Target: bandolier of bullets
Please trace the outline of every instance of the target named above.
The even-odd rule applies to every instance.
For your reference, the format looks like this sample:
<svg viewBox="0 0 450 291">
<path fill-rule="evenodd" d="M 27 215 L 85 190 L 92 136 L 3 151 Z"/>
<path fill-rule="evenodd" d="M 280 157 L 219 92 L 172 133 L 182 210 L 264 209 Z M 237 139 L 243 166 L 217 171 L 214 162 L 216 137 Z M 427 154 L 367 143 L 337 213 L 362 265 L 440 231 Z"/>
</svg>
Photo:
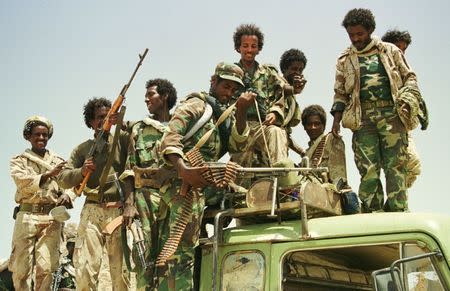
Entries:
<svg viewBox="0 0 450 291">
<path fill-rule="evenodd" d="M 189 189 L 186 194 L 182 193 L 180 199 L 183 199 L 182 210 L 170 231 L 169 237 L 163 247 L 156 260 L 156 266 L 160 267 L 164 266 L 169 258 L 175 253 L 185 229 L 190 220 L 192 207 L 194 196 L 198 197 L 199 193 L 197 189 Z M 203 167 L 206 165 L 201 154 L 198 149 L 195 147 L 185 154 L 186 157 L 192 167 Z M 223 184 L 226 177 L 233 177 L 225 172 L 222 176 L 225 178 L 220 179 L 216 179 L 218 172 L 214 173 L 208 170 L 203 173 L 203 176 L 208 183 L 218 186 Z"/>
<path fill-rule="evenodd" d="M 317 168 L 321 161 L 324 150 L 326 138 L 325 137 L 321 139 L 321 140 L 317 146 L 312 156 L 311 161 L 311 167 L 313 168 Z"/>
</svg>

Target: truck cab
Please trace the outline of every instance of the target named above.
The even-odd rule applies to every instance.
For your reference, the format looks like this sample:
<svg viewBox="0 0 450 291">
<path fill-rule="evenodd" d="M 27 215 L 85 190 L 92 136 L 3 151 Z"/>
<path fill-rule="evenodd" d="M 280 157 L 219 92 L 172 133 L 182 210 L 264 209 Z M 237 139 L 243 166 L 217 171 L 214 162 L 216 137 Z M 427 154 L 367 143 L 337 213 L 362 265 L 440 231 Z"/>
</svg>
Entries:
<svg viewBox="0 0 450 291">
<path fill-rule="evenodd" d="M 450 290 L 450 216 L 422 213 L 378 213 L 342 215 L 341 199 L 328 191 L 318 191 L 315 185 L 302 185 L 297 192 L 298 201 L 293 201 L 276 204 L 267 199 L 266 204 L 250 203 L 248 197 L 244 207 L 223 209 L 212 213 L 205 212 L 205 216 L 214 217 L 214 235 L 200 240 L 201 261 L 199 290 L 258 290 L 262 291 L 277 290 L 316 290 L 320 291 L 347 290 Z M 223 222 L 226 217 L 240 219 L 244 221 L 236 226 L 224 229 Z"/>
</svg>

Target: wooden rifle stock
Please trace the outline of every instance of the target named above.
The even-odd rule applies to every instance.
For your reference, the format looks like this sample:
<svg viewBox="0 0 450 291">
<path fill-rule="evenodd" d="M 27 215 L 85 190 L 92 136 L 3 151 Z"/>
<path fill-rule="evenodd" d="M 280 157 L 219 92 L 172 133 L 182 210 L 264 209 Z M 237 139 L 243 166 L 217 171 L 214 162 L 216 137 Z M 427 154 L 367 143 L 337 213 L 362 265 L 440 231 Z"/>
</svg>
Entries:
<svg viewBox="0 0 450 291">
<path fill-rule="evenodd" d="M 100 143 L 102 138 L 108 133 L 113 125 L 110 120 L 110 116 L 118 112 L 124 102 L 126 93 L 132 82 L 148 51 L 147 47 L 142 55 L 139 54 L 139 61 L 136 67 L 127 84 L 124 85 L 119 95 L 114 102 L 112 106 L 108 112 L 103 124 L 101 132 L 98 135 L 94 143 L 91 148 L 89 153 L 89 157 L 92 157 L 95 153 L 97 148 Z M 86 186 L 86 185 L 92 173 L 88 172 L 86 176 L 84 176 L 82 183 L 75 188 L 75 192 L 79 197 Z"/>
</svg>

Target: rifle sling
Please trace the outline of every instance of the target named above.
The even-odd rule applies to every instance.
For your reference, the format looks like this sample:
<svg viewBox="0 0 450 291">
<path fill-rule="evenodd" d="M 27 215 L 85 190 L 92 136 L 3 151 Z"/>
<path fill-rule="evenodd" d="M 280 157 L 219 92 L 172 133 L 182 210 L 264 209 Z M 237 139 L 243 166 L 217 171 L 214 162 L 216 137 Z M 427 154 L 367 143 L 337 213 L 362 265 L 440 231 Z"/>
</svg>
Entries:
<svg viewBox="0 0 450 291">
<path fill-rule="evenodd" d="M 113 140 L 108 157 L 107 161 L 103 169 L 102 174 L 100 178 L 99 189 L 99 202 L 103 202 L 104 190 L 104 186 L 108 177 L 110 168 L 111 168 L 114 158 L 120 133 L 121 126 L 126 109 L 126 107 L 122 106 L 119 112 L 119 115 L 117 123 L 115 129 Z"/>
</svg>

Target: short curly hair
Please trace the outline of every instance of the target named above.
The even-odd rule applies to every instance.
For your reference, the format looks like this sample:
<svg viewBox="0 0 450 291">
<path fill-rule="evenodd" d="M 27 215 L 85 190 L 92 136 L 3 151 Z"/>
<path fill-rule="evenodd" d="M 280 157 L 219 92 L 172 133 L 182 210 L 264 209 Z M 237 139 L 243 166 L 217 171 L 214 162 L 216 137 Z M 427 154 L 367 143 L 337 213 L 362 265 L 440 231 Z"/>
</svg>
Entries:
<svg viewBox="0 0 450 291">
<path fill-rule="evenodd" d="M 280 59 L 280 68 L 282 73 L 284 74 L 285 72 L 289 67 L 292 63 L 297 61 L 303 63 L 306 68 L 307 60 L 307 59 L 303 52 L 300 50 L 292 48 L 288 50 L 283 53 Z"/>
<path fill-rule="evenodd" d="M 260 29 L 259 27 L 254 24 L 242 24 L 236 28 L 236 30 L 233 35 L 234 45 L 236 51 L 238 51 L 241 45 L 241 42 L 242 36 L 247 35 L 255 35 L 258 39 L 258 47 L 259 51 L 261 51 L 263 47 L 264 43 L 264 35 Z"/>
<path fill-rule="evenodd" d="M 326 126 L 326 120 L 327 120 L 325 111 L 323 107 L 319 105 L 315 104 L 316 105 L 311 105 L 307 107 L 303 110 L 301 118 L 303 127 L 304 126 L 306 126 L 308 119 L 311 116 L 318 115 L 320 119 L 324 126 Z"/>
<path fill-rule="evenodd" d="M 389 30 L 383 35 L 382 40 L 382 41 L 395 44 L 396 43 L 402 41 L 406 43 L 408 45 L 410 45 L 411 41 L 411 36 L 409 32 L 407 31 L 400 31 L 396 29 L 392 29 L 394 30 Z"/>
<path fill-rule="evenodd" d="M 169 110 L 174 106 L 177 100 L 177 92 L 175 88 L 171 82 L 166 79 L 157 78 L 155 79 L 151 79 L 146 82 L 146 90 L 150 87 L 155 86 L 157 87 L 156 90 L 160 96 L 168 95 L 168 101 L 167 105 Z"/>
<path fill-rule="evenodd" d="M 351 10 L 345 15 L 343 22 L 342 20 L 342 26 L 347 29 L 350 26 L 362 25 L 366 30 L 371 31 L 375 30 L 376 25 L 375 18 L 371 11 L 368 9 L 360 8 L 356 8 Z"/>
<path fill-rule="evenodd" d="M 90 124 L 91 121 L 94 120 L 95 116 L 95 110 L 104 107 L 111 108 L 111 101 L 107 99 L 104 97 L 93 97 L 84 105 L 83 109 L 84 121 L 86 125 L 89 128 L 93 128 Z"/>
</svg>

